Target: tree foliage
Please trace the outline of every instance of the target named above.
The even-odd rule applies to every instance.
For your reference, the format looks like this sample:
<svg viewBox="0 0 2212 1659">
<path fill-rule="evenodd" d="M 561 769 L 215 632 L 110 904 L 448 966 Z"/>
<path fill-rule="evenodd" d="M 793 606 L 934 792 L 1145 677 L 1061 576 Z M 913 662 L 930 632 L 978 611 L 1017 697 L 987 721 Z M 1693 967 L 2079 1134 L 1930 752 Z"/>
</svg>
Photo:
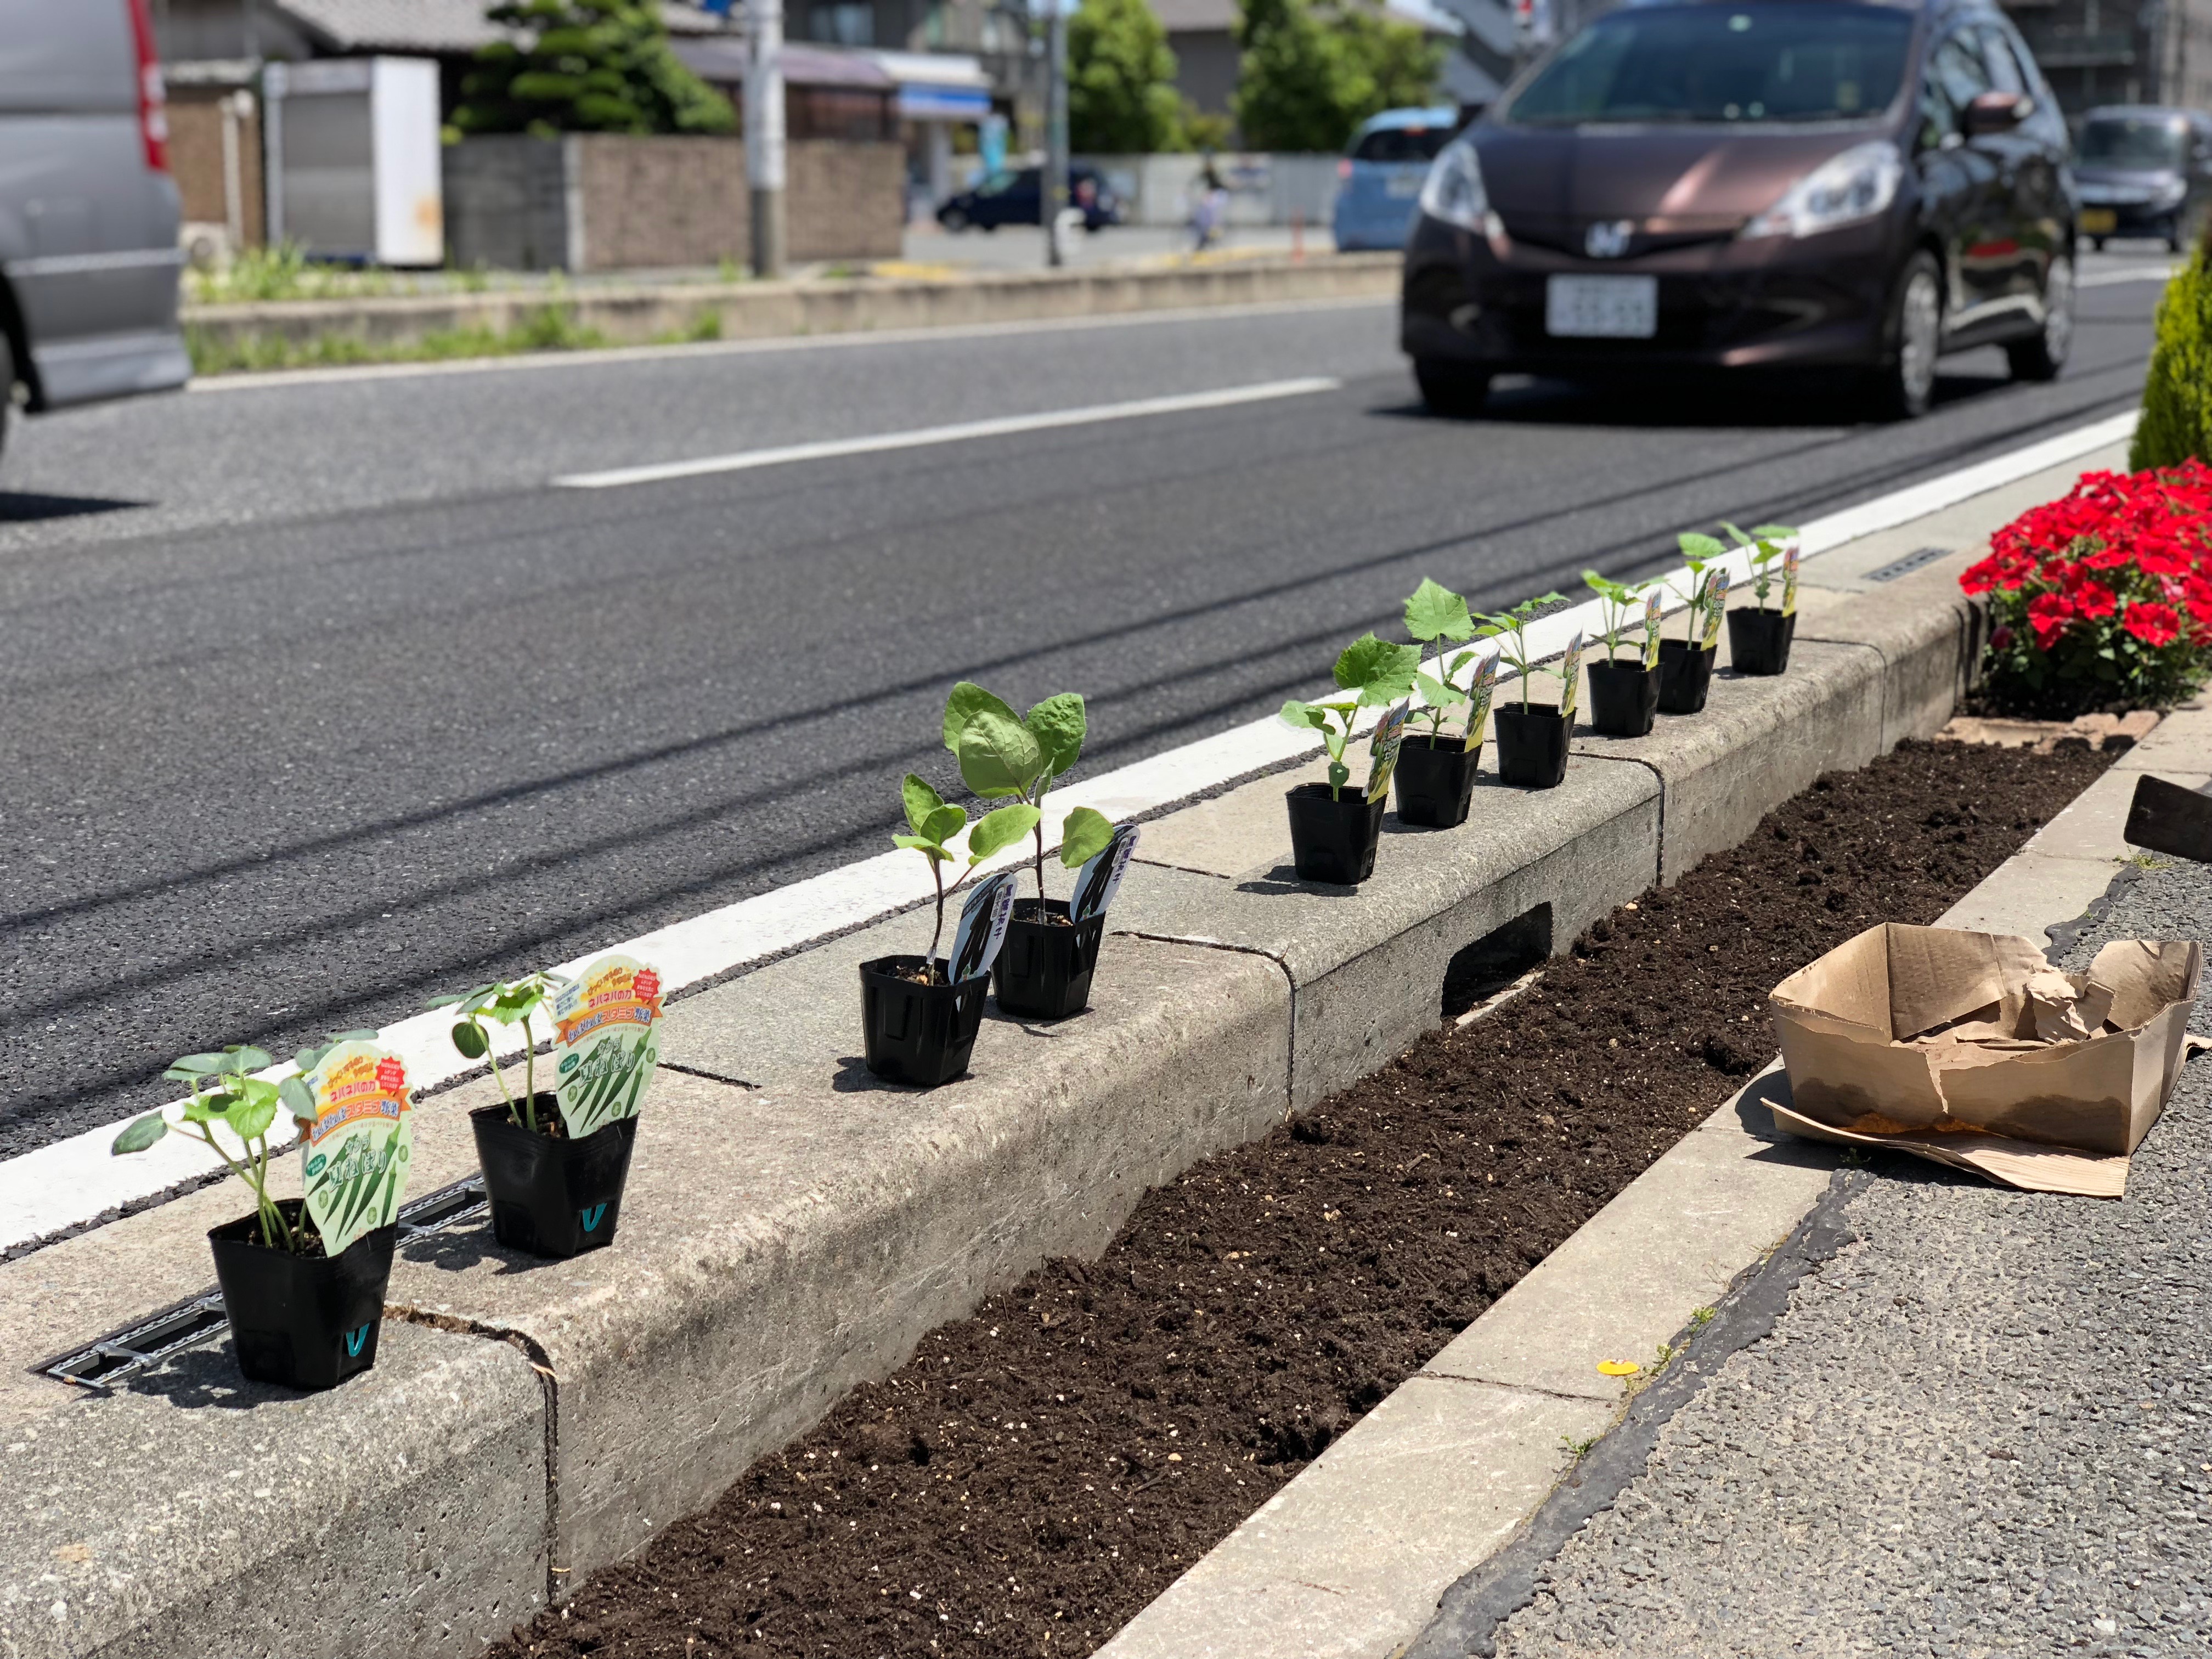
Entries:
<svg viewBox="0 0 2212 1659">
<path fill-rule="evenodd" d="M 1257 149 L 1322 152 L 1341 150 L 1359 123 L 1385 109 L 1422 106 L 1432 100 L 1444 49 L 1414 26 L 1390 19 L 1370 0 L 1243 0 L 1237 37 L 1242 55 L 1236 110 L 1244 143 Z"/>
<path fill-rule="evenodd" d="M 1084 0 L 1068 24 L 1070 142 L 1074 151 L 1095 155 L 1146 154 L 1183 148 L 1182 101 L 1174 84 L 1177 64 L 1163 26 L 1146 0 Z"/>
<path fill-rule="evenodd" d="M 2209 227 L 2188 264 L 2167 286 L 2156 315 L 2154 347 L 2145 388 L 2142 418 L 2132 440 L 2129 465 L 2133 471 L 2172 466 L 2191 458 L 2212 460 L 2212 227 Z"/>
<path fill-rule="evenodd" d="M 492 42 L 477 51 L 474 65 L 464 78 L 453 122 L 465 133 L 528 132 L 547 137 L 560 131 L 712 134 L 733 131 L 737 116 L 727 100 L 678 59 L 668 40 L 665 22 L 654 0 L 500 0 L 488 8 L 487 17 L 517 31 L 521 39 Z"/>
</svg>

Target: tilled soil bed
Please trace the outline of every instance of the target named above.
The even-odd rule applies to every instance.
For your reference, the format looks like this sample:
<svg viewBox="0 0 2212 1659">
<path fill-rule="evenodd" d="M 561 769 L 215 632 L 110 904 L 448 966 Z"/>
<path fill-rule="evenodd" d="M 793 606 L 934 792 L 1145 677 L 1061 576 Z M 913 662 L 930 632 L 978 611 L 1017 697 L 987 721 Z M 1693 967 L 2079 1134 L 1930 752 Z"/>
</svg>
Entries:
<svg viewBox="0 0 2212 1659">
<path fill-rule="evenodd" d="M 1767 817 L 1748 842 L 1595 924 L 1526 992 L 1466 1027 L 1449 1024 L 1375 1075 L 1262 1139 L 1208 1160 L 1145 1199 L 1100 1261 L 1056 1261 L 925 1340 L 914 1360 L 882 1384 L 858 1389 L 812 1433 L 753 1468 L 707 1511 L 672 1524 L 635 1559 L 597 1574 L 495 1651 L 504 1656 L 963 1656 L 976 1659 L 1088 1654 L 1706 1115 L 1775 1051 L 1764 997 L 1784 975 L 1876 921 L 1931 922 L 2099 775 L 2107 756 L 1911 743 L 1860 772 L 1831 775 Z"/>
</svg>

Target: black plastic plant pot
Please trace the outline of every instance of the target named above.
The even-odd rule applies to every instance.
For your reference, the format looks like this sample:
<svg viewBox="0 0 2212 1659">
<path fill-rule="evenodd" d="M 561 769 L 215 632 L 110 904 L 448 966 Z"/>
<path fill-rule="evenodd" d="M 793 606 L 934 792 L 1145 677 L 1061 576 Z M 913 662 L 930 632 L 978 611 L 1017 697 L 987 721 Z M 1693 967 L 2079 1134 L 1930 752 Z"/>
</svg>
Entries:
<svg viewBox="0 0 2212 1659">
<path fill-rule="evenodd" d="M 1093 916 L 1078 927 L 1067 924 L 1068 904 L 1062 901 L 1046 901 L 1043 912 L 1050 920 L 1039 920 L 1038 901 L 1024 900 L 1015 902 L 1005 941 L 994 969 L 996 997 L 1002 1012 L 1047 1021 L 1060 1020 L 1085 1009 L 1103 933 L 1104 915 Z"/>
<path fill-rule="evenodd" d="M 1564 781 L 1572 723 L 1553 704 L 1512 705 L 1494 709 L 1492 714 L 1500 777 L 1508 784 L 1533 788 L 1550 788 Z"/>
<path fill-rule="evenodd" d="M 1695 648 L 1684 641 L 1665 640 L 1660 645 L 1658 711 L 1675 714 L 1693 714 L 1705 708 L 1717 647 Z"/>
<path fill-rule="evenodd" d="M 1796 613 L 1741 606 L 1727 611 L 1733 666 L 1741 673 L 1773 677 L 1785 672 L 1795 629 Z"/>
<path fill-rule="evenodd" d="M 1345 886 L 1357 885 L 1372 874 L 1380 829 L 1388 800 L 1367 801 L 1364 791 L 1348 783 L 1336 798 L 1326 783 L 1303 783 L 1286 793 L 1296 872 L 1301 880 Z"/>
<path fill-rule="evenodd" d="M 397 1235 L 396 1225 L 376 1229 L 356 1240 L 337 1256 L 301 1256 L 263 1244 L 258 1216 L 252 1215 L 210 1231 L 208 1234 L 240 1370 L 252 1380 L 301 1391 L 326 1390 L 374 1365 Z M 288 1220 L 296 1220 L 301 1200 L 286 1199 L 278 1205 Z"/>
<path fill-rule="evenodd" d="M 980 1025 L 990 981 L 987 974 L 954 984 L 927 984 L 905 975 L 923 969 L 925 959 L 918 956 L 890 956 L 861 963 L 866 1063 L 871 1073 L 888 1080 L 931 1089 L 965 1073 Z"/>
<path fill-rule="evenodd" d="M 1480 740 L 1422 735 L 1405 738 L 1394 773 L 1400 822 L 1420 827 L 1447 829 L 1462 824 L 1468 817 L 1480 751 Z"/>
<path fill-rule="evenodd" d="M 574 1141 L 514 1124 L 504 1105 L 471 1110 L 470 1116 L 489 1202 L 495 1236 L 502 1245 L 549 1258 L 567 1259 L 612 1243 L 635 1140 L 635 1118 L 618 1119 Z M 559 1122 L 556 1097 L 549 1092 L 535 1097 L 535 1111 L 540 1125 Z"/>
<path fill-rule="evenodd" d="M 1639 657 L 1626 659 L 1593 661 L 1588 668 L 1591 696 L 1591 723 L 1595 731 L 1603 735 L 1627 738 L 1647 736 L 1653 727 L 1661 690 L 1661 674 L 1656 666 L 1647 671 Z"/>
</svg>

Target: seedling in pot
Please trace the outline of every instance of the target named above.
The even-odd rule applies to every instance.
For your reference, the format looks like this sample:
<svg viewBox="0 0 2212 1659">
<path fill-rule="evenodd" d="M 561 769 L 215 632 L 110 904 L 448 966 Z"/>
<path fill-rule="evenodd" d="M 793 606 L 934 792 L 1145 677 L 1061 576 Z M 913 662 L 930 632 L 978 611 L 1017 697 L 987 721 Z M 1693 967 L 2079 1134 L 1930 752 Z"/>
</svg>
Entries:
<svg viewBox="0 0 2212 1659">
<path fill-rule="evenodd" d="M 1776 575 L 1775 562 L 1781 561 L 1780 577 L 1784 585 L 1784 603 L 1780 608 L 1784 614 L 1794 613 L 1797 571 L 1796 528 L 1772 524 L 1757 526 L 1747 532 L 1725 520 L 1720 526 L 1730 536 L 1738 549 L 1750 549 L 1751 584 L 1757 609 L 1765 611 Z"/>
<path fill-rule="evenodd" d="M 541 971 L 512 981 L 487 984 L 467 993 L 438 997 L 425 1005 L 428 1010 L 451 1009 L 457 1018 L 450 1034 L 455 1049 L 471 1061 L 489 1058 L 491 1072 L 513 1123 L 532 1133 L 553 1133 L 550 1123 L 540 1124 L 535 1085 L 535 1039 L 528 1026 L 532 1015 L 547 1007 L 568 981 L 564 976 Z M 495 1036 L 489 1027 L 510 1027 L 522 1025 L 526 1089 L 520 1103 L 510 1090 L 496 1055 Z"/>
<path fill-rule="evenodd" d="M 1435 649 L 1436 656 L 1428 668 L 1417 671 L 1415 681 L 1426 703 L 1431 739 L 1441 737 L 1443 720 L 1451 708 L 1471 707 L 1471 694 L 1455 684 L 1456 677 L 1480 653 L 1472 649 L 1451 656 L 1445 649 L 1447 642 L 1464 642 L 1474 637 L 1474 623 L 1465 599 L 1425 577 L 1404 605 L 1404 619 L 1409 635 L 1418 643 Z M 1478 735 L 1472 720 L 1464 732 L 1470 743 Z"/>
<path fill-rule="evenodd" d="M 1677 539 L 1691 581 L 1686 590 L 1669 581 L 1667 586 L 1686 604 L 1685 642 L 1697 650 L 1711 583 L 1707 574 L 1708 566 L 1725 556 L 1727 550 L 1717 538 L 1697 532 L 1682 532 Z"/>
<path fill-rule="evenodd" d="M 1601 627 L 1598 636 L 1606 647 L 1606 661 L 1614 661 L 1632 633 L 1638 639 L 1640 653 L 1648 660 L 1656 641 L 1656 579 L 1628 585 L 1607 578 L 1593 569 L 1587 569 L 1582 579 L 1601 599 Z"/>
<path fill-rule="evenodd" d="M 1023 800 L 995 810 L 976 823 L 968 837 L 966 866 L 949 887 L 945 881 L 945 868 L 958 860 L 951 844 L 969 824 L 965 808 L 945 803 L 933 787 L 917 775 L 908 774 L 902 787 L 904 810 L 911 834 L 894 836 L 896 845 L 921 852 L 928 860 L 935 885 L 935 922 L 931 944 L 917 975 L 925 984 L 947 984 L 937 951 L 943 937 L 945 900 L 963 884 L 979 865 L 1033 831 L 1041 815 L 1036 806 Z"/>
<path fill-rule="evenodd" d="M 1549 607 L 1560 602 L 1563 596 L 1553 591 L 1524 601 L 1500 613 L 1480 615 L 1476 632 L 1479 637 L 1498 639 L 1501 660 L 1517 672 L 1521 679 L 1522 713 L 1530 708 L 1529 682 L 1536 670 L 1530 659 L 1530 649 L 1525 635 L 1527 627 Z"/>
<path fill-rule="evenodd" d="M 1336 685 L 1348 696 L 1315 704 L 1291 699 L 1284 703 L 1278 717 L 1293 727 L 1320 732 L 1329 756 L 1328 781 L 1332 800 L 1340 800 L 1342 787 L 1351 777 L 1345 757 L 1359 708 L 1385 706 L 1411 693 L 1423 654 L 1420 647 L 1382 641 L 1370 632 L 1345 648 L 1337 659 L 1334 672 Z"/>
<path fill-rule="evenodd" d="M 1035 838 L 1033 865 L 1039 906 L 1046 900 L 1042 807 L 1050 785 L 1076 763 L 1087 733 L 1087 715 L 1081 695 L 1066 691 L 1042 700 L 1023 715 L 980 686 L 965 681 L 957 684 L 948 696 L 942 721 L 943 742 L 957 759 L 963 783 L 983 799 L 1009 799 L 1036 809 L 1029 830 Z"/>
<path fill-rule="evenodd" d="M 313 1120 L 314 1105 L 295 1078 L 280 1084 L 253 1076 L 274 1064 L 269 1053 L 250 1045 L 228 1045 L 218 1053 L 191 1054 L 177 1059 L 162 1074 L 166 1080 L 186 1083 L 191 1090 L 175 1132 L 208 1146 L 254 1194 L 261 1241 L 265 1248 L 300 1255 L 319 1246 L 302 1217 L 287 1217 L 269 1193 L 270 1133 L 277 1122 L 280 1106 L 297 1118 Z M 172 1128 L 163 1112 L 158 1109 L 133 1121 L 114 1139 L 110 1154 L 121 1157 L 144 1152 L 165 1137 Z M 243 1158 L 234 1158 L 214 1130 L 220 1123 L 240 1146 Z"/>
</svg>

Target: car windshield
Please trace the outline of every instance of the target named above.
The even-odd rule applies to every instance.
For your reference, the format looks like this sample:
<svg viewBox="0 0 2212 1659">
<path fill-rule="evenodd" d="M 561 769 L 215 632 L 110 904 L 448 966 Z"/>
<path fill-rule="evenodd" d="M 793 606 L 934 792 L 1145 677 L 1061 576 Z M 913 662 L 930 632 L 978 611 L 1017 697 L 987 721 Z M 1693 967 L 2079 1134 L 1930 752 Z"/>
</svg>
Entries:
<svg viewBox="0 0 2212 1659">
<path fill-rule="evenodd" d="M 1407 126 L 1376 129 L 1359 137 L 1350 155 L 1354 161 L 1389 164 L 1427 162 L 1433 160 L 1449 137 L 1450 133 L 1443 127 Z"/>
<path fill-rule="evenodd" d="M 1792 3 L 1731 7 L 1716 4 L 1614 12 L 1603 17 L 1567 43 L 1513 101 L 1506 119 L 1523 125 L 1680 123 L 1716 124 L 1820 122 L 1867 118 L 1891 104 L 1904 75 L 1913 25 L 1910 13 L 1863 4 Z"/>
<path fill-rule="evenodd" d="M 2088 121 L 2081 131 L 2077 148 L 2077 160 L 2085 164 L 2150 168 L 2177 166 L 2183 158 L 2185 138 L 2180 125 L 2168 118 L 2105 118 Z"/>
</svg>

